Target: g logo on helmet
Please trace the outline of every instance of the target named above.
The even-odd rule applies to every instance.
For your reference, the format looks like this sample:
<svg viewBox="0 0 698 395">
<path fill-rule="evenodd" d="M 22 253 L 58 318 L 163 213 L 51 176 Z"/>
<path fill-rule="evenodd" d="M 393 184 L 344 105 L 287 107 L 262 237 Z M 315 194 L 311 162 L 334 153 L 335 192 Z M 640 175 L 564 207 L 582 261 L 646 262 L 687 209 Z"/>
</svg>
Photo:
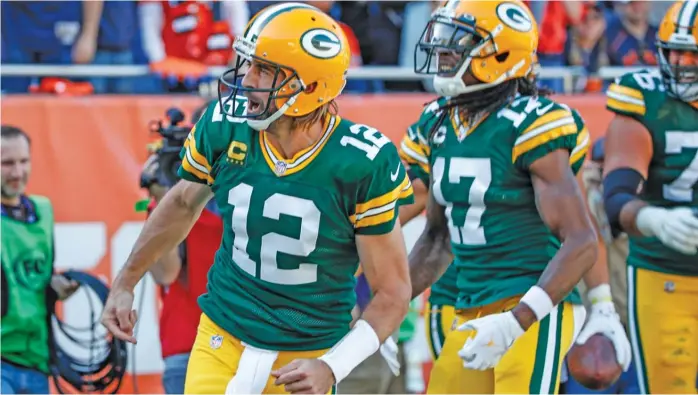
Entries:
<svg viewBox="0 0 698 395">
<path fill-rule="evenodd" d="M 315 28 L 308 31 L 303 34 L 300 39 L 301 47 L 309 54 L 314 57 L 322 59 L 331 59 L 338 55 L 341 51 L 342 47 L 341 40 L 333 33 L 328 30 L 319 28 Z"/>
<path fill-rule="evenodd" d="M 522 32 L 527 32 L 531 30 L 533 26 L 533 23 L 527 12 L 519 5 L 512 3 L 505 2 L 497 6 L 496 12 L 501 21 L 512 29 Z"/>
</svg>

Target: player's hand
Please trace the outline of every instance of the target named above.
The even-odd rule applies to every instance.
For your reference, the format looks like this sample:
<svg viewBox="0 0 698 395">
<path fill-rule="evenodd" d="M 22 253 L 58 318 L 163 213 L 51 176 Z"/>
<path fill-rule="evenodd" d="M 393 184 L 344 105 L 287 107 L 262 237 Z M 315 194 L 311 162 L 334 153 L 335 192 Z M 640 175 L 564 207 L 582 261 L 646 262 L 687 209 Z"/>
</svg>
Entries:
<svg viewBox="0 0 698 395">
<path fill-rule="evenodd" d="M 117 288 L 112 288 L 110 292 L 101 317 L 101 323 L 117 338 L 134 344 L 138 343 L 133 335 L 133 331 L 137 320 L 137 312 L 133 308 L 134 295 L 132 290 Z"/>
<path fill-rule="evenodd" d="M 671 209 L 666 209 L 658 207 L 648 206 L 641 209 L 637 215 L 636 224 L 639 230 L 644 234 L 648 236 L 655 236 L 666 246 L 688 255 L 694 255 L 698 254 L 698 218 L 690 208 L 684 207 L 679 207 Z"/>
<path fill-rule="evenodd" d="M 335 383 L 335 379 L 331 369 L 326 363 L 318 359 L 298 359 L 293 361 L 289 364 L 277 370 L 271 372 L 271 375 L 276 378 L 275 383 L 276 386 L 284 385 L 284 390 L 293 394 L 325 394 L 329 392 L 331 388 Z"/>
<path fill-rule="evenodd" d="M 466 322 L 456 329 L 460 331 L 472 330 L 476 332 L 475 336 L 468 338 L 463 347 L 458 354 L 464 362 L 465 369 L 484 370 L 493 368 L 512 345 L 517 338 L 525 333 L 511 311 L 508 312 L 490 315 Z"/>
<path fill-rule="evenodd" d="M 392 373 L 396 376 L 400 376 L 400 369 L 401 365 L 398 357 L 399 349 L 392 337 L 388 337 L 386 341 L 381 345 L 379 349 L 382 356 L 388 365 Z"/>
<path fill-rule="evenodd" d="M 623 368 L 623 371 L 627 371 L 631 362 L 631 347 L 624 328 L 616 311 L 612 302 L 605 301 L 596 303 L 591 306 L 591 312 L 588 320 L 576 340 L 576 344 L 584 344 L 592 336 L 596 334 L 602 334 L 611 340 L 615 349 L 616 356 L 618 364 Z"/>
</svg>

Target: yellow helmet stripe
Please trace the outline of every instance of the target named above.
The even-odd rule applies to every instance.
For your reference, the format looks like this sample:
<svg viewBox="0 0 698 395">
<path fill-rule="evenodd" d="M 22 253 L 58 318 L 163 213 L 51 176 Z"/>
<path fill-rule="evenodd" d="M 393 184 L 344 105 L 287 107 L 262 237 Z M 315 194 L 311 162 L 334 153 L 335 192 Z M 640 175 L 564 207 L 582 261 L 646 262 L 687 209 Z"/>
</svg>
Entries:
<svg viewBox="0 0 698 395">
<path fill-rule="evenodd" d="M 686 35 L 689 34 L 689 28 L 694 27 L 694 22 L 698 13 L 698 0 L 689 0 L 684 2 L 677 16 L 676 27 L 675 33 Z"/>
<path fill-rule="evenodd" d="M 314 6 L 302 3 L 281 3 L 267 8 L 260 12 L 249 24 L 244 34 L 244 38 L 254 41 L 253 37 L 258 36 L 265 26 L 277 16 L 283 13 L 296 9 L 302 8 L 317 9 Z"/>
</svg>

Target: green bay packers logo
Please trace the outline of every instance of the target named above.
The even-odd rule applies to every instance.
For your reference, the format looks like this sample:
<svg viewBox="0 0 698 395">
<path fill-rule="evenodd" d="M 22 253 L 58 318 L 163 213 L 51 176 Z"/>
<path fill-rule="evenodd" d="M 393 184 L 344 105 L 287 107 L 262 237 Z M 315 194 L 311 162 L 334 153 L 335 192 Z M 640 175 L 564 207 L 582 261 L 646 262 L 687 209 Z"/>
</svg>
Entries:
<svg viewBox="0 0 698 395">
<path fill-rule="evenodd" d="M 322 59 L 330 59 L 335 57 L 342 51 L 342 45 L 340 40 L 337 35 L 325 29 L 318 28 L 307 31 L 300 38 L 301 47 L 309 54 L 314 57 Z"/>
<path fill-rule="evenodd" d="M 504 2 L 497 7 L 496 12 L 501 21 L 512 29 L 522 32 L 527 32 L 531 30 L 533 26 L 533 23 L 528 13 L 519 5 L 512 3 Z"/>
</svg>

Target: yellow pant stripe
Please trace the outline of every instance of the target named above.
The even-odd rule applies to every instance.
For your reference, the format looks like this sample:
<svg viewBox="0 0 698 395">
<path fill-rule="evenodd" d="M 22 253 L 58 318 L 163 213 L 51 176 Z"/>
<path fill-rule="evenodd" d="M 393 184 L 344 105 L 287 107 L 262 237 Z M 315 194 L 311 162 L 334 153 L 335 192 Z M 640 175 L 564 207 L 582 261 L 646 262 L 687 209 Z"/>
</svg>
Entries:
<svg viewBox="0 0 698 395">
<path fill-rule="evenodd" d="M 642 344 L 637 321 L 637 304 L 636 298 L 637 292 L 636 269 L 631 266 L 627 266 L 628 300 L 627 304 L 628 312 L 628 323 L 633 355 L 632 356 L 635 363 L 636 372 L 640 393 L 647 394 L 648 388 L 647 375 L 645 367 L 644 354 L 642 350 Z"/>
</svg>

